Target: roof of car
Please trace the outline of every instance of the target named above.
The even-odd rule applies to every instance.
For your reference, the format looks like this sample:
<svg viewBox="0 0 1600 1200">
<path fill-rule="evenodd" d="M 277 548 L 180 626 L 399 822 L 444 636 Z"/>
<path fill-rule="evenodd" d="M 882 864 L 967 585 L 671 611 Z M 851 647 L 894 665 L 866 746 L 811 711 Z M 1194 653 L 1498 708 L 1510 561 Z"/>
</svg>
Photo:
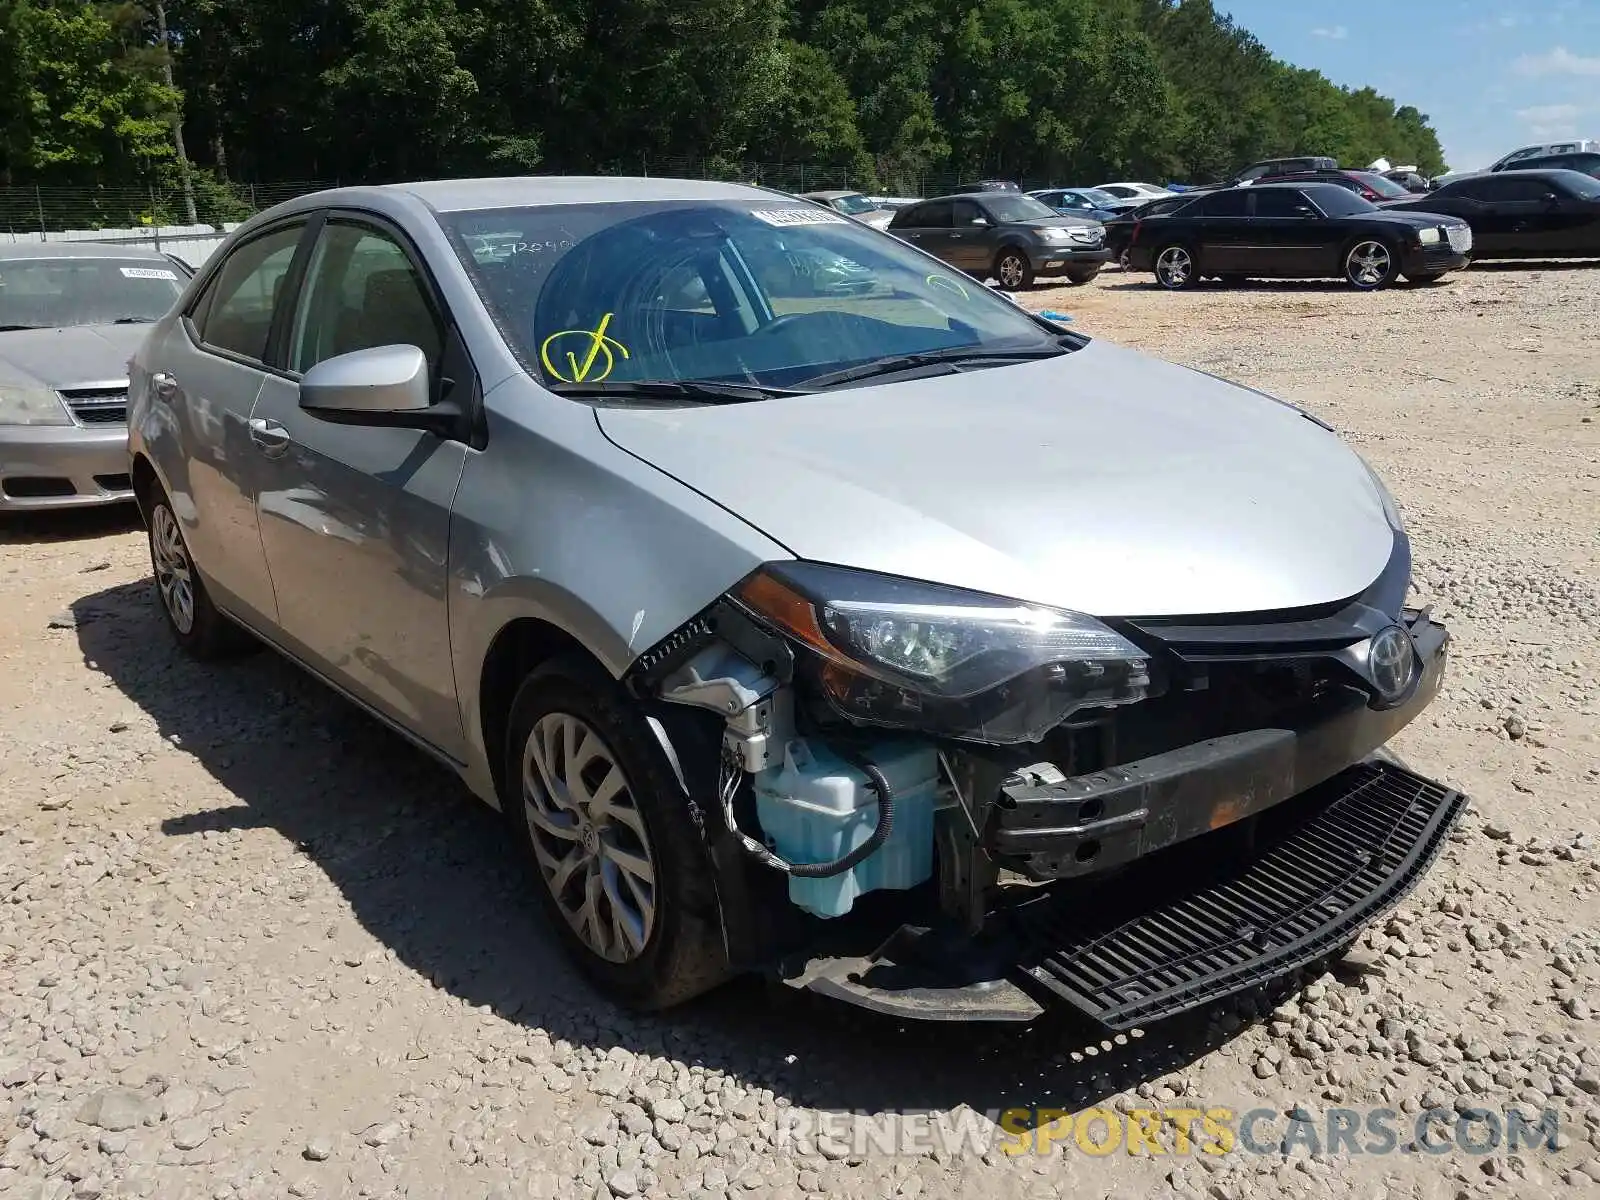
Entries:
<svg viewBox="0 0 1600 1200">
<path fill-rule="evenodd" d="M 357 192 L 387 191 L 408 193 L 440 212 L 549 205 L 590 204 L 654 201 L 734 200 L 794 200 L 790 196 L 760 187 L 711 181 L 650 177 L 523 176 L 411 182 L 351 190 Z M 319 194 L 324 202 L 338 196 L 338 192 Z"/>
<path fill-rule="evenodd" d="M 142 245 L 136 246 L 109 242 L 56 241 L 40 243 L 36 242 L 0 243 L 0 260 L 33 259 L 89 258 L 149 260 L 170 266 L 171 260 L 164 254 Z"/>
</svg>

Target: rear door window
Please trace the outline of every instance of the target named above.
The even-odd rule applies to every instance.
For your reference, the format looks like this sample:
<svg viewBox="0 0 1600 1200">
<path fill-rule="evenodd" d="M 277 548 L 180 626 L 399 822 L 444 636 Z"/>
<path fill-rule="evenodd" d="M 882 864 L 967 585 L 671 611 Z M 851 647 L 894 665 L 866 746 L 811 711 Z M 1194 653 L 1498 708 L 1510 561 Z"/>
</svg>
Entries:
<svg viewBox="0 0 1600 1200">
<path fill-rule="evenodd" d="M 1199 210 L 1200 215 L 1207 217 L 1243 217 L 1247 215 L 1248 191 L 1231 189 L 1214 193 L 1202 201 Z"/>
<path fill-rule="evenodd" d="M 258 362 L 264 359 L 273 316 L 305 227 L 303 222 L 268 232 L 233 249 L 191 314 L 201 341 L 210 347 Z"/>
</svg>

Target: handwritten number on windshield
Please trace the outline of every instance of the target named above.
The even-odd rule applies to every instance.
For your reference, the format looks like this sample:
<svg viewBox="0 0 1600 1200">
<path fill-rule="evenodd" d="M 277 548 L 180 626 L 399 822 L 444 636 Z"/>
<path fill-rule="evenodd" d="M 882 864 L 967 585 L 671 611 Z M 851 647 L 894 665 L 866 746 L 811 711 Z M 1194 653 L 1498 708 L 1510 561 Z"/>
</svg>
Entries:
<svg viewBox="0 0 1600 1200">
<path fill-rule="evenodd" d="M 613 372 L 618 354 L 624 359 L 630 358 L 629 350 L 618 340 L 606 334 L 614 313 L 607 312 L 594 330 L 577 329 L 560 331 L 547 337 L 541 345 L 540 359 L 547 372 L 558 381 L 572 383 L 603 381 Z M 562 345 L 563 353 L 552 354 L 552 346 Z"/>
</svg>

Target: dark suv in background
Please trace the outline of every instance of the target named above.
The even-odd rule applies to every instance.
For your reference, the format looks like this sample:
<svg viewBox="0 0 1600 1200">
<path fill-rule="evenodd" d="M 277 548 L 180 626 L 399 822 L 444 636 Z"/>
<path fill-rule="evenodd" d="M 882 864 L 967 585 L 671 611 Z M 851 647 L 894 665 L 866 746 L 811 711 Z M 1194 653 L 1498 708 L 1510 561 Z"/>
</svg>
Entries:
<svg viewBox="0 0 1600 1200">
<path fill-rule="evenodd" d="M 1311 172 L 1337 171 L 1340 165 L 1336 159 L 1325 156 L 1300 156 L 1258 161 L 1244 168 L 1222 186 L 1235 186 L 1264 179 Z"/>
<path fill-rule="evenodd" d="M 889 232 L 979 279 L 994 278 L 1007 290 L 1027 288 L 1038 275 L 1064 275 L 1075 284 L 1092 281 L 1110 256 L 1104 245 L 1104 228 L 1100 222 L 1057 213 L 1032 196 L 995 191 L 937 197 L 897 211 L 889 226 Z"/>
</svg>

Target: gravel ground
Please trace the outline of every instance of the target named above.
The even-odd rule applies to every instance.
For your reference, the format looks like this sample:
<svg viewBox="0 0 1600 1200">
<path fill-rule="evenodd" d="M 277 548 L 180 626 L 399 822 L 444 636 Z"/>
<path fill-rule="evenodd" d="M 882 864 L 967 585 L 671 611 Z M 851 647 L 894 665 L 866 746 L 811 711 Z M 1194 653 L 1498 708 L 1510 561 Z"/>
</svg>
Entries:
<svg viewBox="0 0 1600 1200">
<path fill-rule="evenodd" d="M 1108 1042 L 1063 1021 L 1014 1030 L 903 1027 L 742 981 L 664 1020 L 631 1018 L 592 998 L 541 926 L 495 818 L 423 757 L 269 654 L 208 670 L 178 658 L 152 607 L 142 538 L 126 513 L 77 514 L 4 528 L 0 693 L 0 1195 L 27 1197 L 530 1197 L 836 1195 L 857 1197 L 1243 1195 L 1524 1196 L 1600 1194 L 1600 828 L 1600 634 L 1600 269 L 1472 270 L 1437 287 L 1364 295 L 1316 284 L 1169 295 L 1111 270 L 1092 286 L 1028 293 L 1029 306 L 1071 311 L 1082 329 L 1280 393 L 1332 421 L 1389 479 L 1413 531 L 1419 592 L 1458 635 L 1446 693 L 1397 745 L 1418 767 L 1472 793 L 1476 806 L 1421 889 L 1335 969 L 1293 990 Z M 1432 1153 L 1156 1154 L 1008 1153 L 936 1134 L 999 1135 L 985 1114 L 1027 1106 L 1269 1109 L 1256 1140 L 1280 1137 L 1297 1106 L 1321 1123 L 1329 1108 L 1396 1110 L 1403 1136 L 1420 1108 L 1558 1111 L 1557 1148 Z M 793 1137 L 828 1110 L 904 1113 L 866 1124 L 881 1140 Z"/>
</svg>

